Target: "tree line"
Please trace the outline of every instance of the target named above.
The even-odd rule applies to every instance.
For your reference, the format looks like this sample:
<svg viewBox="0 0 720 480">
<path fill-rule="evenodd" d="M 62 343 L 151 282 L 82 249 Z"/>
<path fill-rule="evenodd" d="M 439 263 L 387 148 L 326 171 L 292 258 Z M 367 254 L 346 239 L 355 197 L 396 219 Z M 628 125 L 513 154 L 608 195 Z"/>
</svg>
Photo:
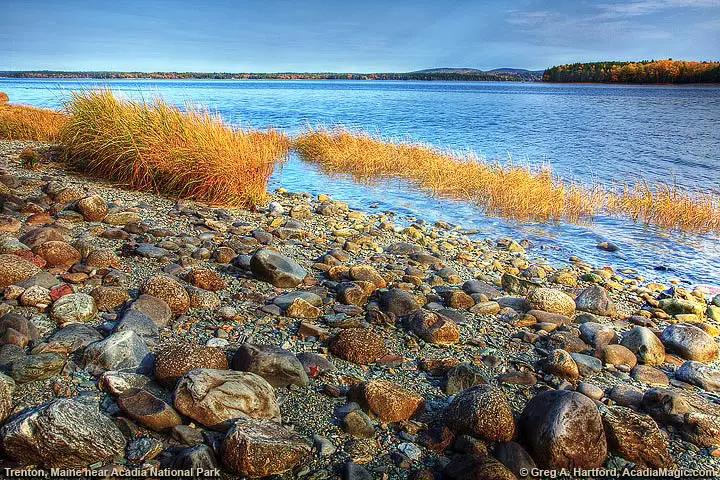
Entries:
<svg viewBox="0 0 720 480">
<path fill-rule="evenodd" d="M 590 83 L 686 84 L 691 83 L 720 83 L 720 62 L 706 62 L 668 60 L 652 60 L 636 62 L 607 62 L 579 63 L 555 66 L 544 71 L 543 82 Z"/>
</svg>

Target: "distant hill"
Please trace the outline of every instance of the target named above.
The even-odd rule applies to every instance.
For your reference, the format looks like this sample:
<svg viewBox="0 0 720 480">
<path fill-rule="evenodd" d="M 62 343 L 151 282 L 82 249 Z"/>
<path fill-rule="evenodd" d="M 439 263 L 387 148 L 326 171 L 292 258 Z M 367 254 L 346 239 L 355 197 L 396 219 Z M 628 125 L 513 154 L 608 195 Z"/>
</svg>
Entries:
<svg viewBox="0 0 720 480">
<path fill-rule="evenodd" d="M 409 72 L 407 73 L 414 74 L 442 73 L 463 74 L 482 74 L 487 72 L 478 69 L 468 68 L 454 68 L 445 67 L 441 68 L 436 68 L 426 69 L 415 71 Z"/>
<path fill-rule="evenodd" d="M 542 79 L 545 82 L 574 83 L 618 83 L 641 84 L 678 84 L 701 83 L 720 83 L 720 62 L 709 62 L 668 60 L 648 60 L 637 62 L 603 62 L 579 63 L 556 66 L 545 70 Z"/>
</svg>

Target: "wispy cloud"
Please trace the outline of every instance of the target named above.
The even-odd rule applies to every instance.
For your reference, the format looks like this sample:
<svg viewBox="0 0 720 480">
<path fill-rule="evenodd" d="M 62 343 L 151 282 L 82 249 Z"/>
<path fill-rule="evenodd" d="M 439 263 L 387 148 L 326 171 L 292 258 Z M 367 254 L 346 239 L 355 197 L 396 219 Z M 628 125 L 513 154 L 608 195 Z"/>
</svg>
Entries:
<svg viewBox="0 0 720 480">
<path fill-rule="evenodd" d="M 633 0 L 633 1 L 595 4 L 595 6 L 604 13 L 607 17 L 626 16 L 638 16 L 651 14 L 656 12 L 670 9 L 687 8 L 716 8 L 720 7 L 720 0 Z"/>
</svg>

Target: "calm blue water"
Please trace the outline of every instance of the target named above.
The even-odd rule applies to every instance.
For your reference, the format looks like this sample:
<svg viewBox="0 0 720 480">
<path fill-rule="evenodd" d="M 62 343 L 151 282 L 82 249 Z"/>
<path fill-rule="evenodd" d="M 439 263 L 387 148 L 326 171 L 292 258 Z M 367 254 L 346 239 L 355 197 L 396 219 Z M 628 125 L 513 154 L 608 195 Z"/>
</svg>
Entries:
<svg viewBox="0 0 720 480">
<path fill-rule="evenodd" d="M 134 98 L 160 96 L 180 105 L 188 101 L 210 107 L 232 123 L 261 128 L 273 126 L 294 134 L 309 124 L 344 125 L 458 149 L 470 149 L 488 159 L 534 166 L 549 164 L 562 177 L 580 182 L 644 179 L 674 182 L 684 187 L 720 193 L 720 176 L 716 174 L 720 161 L 720 86 L 689 86 L 685 87 L 421 82 L 273 81 L 26 80 L 0 79 L 0 90 L 9 93 L 12 102 L 58 108 L 69 90 L 103 85 Z M 443 220 L 481 231 L 480 236 L 530 238 L 537 246 L 533 253 L 559 263 L 574 254 L 593 264 L 635 269 L 649 278 L 678 279 L 695 284 L 720 284 L 720 240 L 714 236 L 701 236 L 670 232 L 617 219 L 601 218 L 589 225 L 564 225 L 509 221 L 485 216 L 480 209 L 458 202 L 434 199 L 397 181 L 374 186 L 359 185 L 344 177 L 327 177 L 316 167 L 293 157 L 273 178 L 272 184 L 292 190 L 331 194 L 357 208 L 368 209 L 372 206 L 431 221 Z M 608 239 L 622 248 L 615 254 L 598 251 L 594 245 Z"/>
</svg>

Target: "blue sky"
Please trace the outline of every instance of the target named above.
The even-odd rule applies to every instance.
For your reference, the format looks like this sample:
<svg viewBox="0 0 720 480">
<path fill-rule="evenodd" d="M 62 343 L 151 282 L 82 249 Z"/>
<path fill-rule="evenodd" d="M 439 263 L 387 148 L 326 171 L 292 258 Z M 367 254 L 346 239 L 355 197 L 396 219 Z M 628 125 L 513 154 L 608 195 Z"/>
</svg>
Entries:
<svg viewBox="0 0 720 480">
<path fill-rule="evenodd" d="M 9 0 L 0 9 L 0 70 L 52 69 L 65 70 L 214 71 L 245 72 L 320 71 L 365 72 L 405 71 L 444 66 L 489 69 L 499 67 L 542 69 L 555 64 L 583 61 L 662 58 L 720 60 L 720 0 L 630 0 L 626 1 L 546 0 L 467 1 L 439 0 L 348 1 L 290 0 L 239 1 L 73 0 L 59 1 Z"/>
</svg>

